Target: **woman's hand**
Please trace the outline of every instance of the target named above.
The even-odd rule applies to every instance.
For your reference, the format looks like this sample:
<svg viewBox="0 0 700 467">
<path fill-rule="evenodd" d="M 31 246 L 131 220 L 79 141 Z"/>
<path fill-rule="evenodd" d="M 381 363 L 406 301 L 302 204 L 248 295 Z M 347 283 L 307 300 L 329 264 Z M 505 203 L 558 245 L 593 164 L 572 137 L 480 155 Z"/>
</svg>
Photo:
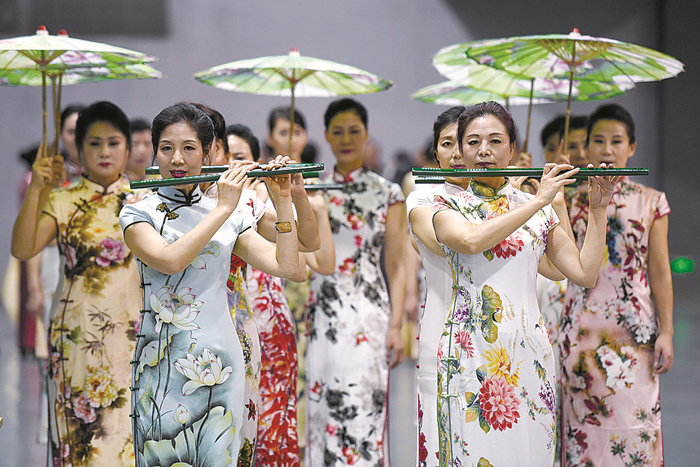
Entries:
<svg viewBox="0 0 700 467">
<path fill-rule="evenodd" d="M 387 335 L 386 346 L 387 353 L 386 354 L 388 363 L 390 368 L 393 368 L 397 366 L 403 361 L 404 353 L 404 346 L 401 334 L 401 329 L 399 328 L 391 327 Z"/>
<path fill-rule="evenodd" d="M 544 165 L 543 175 L 540 181 L 535 199 L 540 199 L 546 205 L 551 203 L 561 188 L 575 182 L 575 179 L 569 178 L 580 170 L 568 164 L 558 164 L 548 163 Z"/>
<path fill-rule="evenodd" d="M 241 161 L 236 161 L 232 163 L 230 168 L 222 174 L 217 182 L 218 194 L 218 206 L 222 206 L 231 212 L 236 208 L 240 199 L 241 192 L 247 179 L 247 172 L 258 165 L 252 164 Z"/>
<path fill-rule="evenodd" d="M 53 189 L 62 178 L 64 169 L 63 158 L 59 155 L 43 157 L 43 142 L 37 152 L 35 160 L 32 166 L 32 178 L 30 184 L 31 187 L 40 191 Z"/>
<path fill-rule="evenodd" d="M 592 209 L 606 209 L 614 192 L 614 187 L 621 177 L 601 176 L 595 176 L 593 177 L 589 177 L 589 204 Z M 612 164 L 607 165 L 601 162 L 600 167 L 601 169 L 608 168 L 613 168 Z M 594 168 L 593 164 L 588 164 L 588 168 Z"/>
<path fill-rule="evenodd" d="M 289 173 L 284 175 L 264 176 L 264 181 L 273 200 L 283 197 L 289 197 L 291 193 L 291 178 Z M 267 170 L 284 167 L 294 162 L 293 160 L 287 156 L 278 155 L 278 156 L 267 164 L 265 168 Z"/>
<path fill-rule="evenodd" d="M 666 373 L 672 368 L 674 359 L 672 336 L 668 333 L 660 333 L 655 341 L 654 352 L 654 372 L 657 374 Z"/>
</svg>

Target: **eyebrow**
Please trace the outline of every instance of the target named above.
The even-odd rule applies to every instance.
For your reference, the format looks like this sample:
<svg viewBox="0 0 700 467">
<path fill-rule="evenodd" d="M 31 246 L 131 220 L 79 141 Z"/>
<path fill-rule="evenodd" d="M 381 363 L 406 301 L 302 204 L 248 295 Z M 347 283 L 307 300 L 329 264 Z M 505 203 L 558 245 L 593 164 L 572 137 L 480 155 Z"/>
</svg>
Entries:
<svg viewBox="0 0 700 467">
<path fill-rule="evenodd" d="M 504 136 L 504 134 L 499 132 L 493 132 L 495 133 L 491 133 L 487 136 Z M 478 137 L 481 135 L 475 134 L 470 134 L 465 136 L 469 137 Z"/>
</svg>

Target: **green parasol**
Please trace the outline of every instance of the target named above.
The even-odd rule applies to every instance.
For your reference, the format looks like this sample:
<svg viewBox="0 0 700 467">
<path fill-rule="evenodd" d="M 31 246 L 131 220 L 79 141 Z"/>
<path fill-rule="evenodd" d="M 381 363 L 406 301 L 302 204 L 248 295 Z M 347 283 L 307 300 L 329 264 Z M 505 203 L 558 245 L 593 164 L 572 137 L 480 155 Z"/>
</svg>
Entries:
<svg viewBox="0 0 700 467">
<path fill-rule="evenodd" d="M 46 117 L 47 113 L 46 96 L 47 78 L 54 83 L 54 99 L 55 115 L 60 111 L 60 92 L 64 76 L 69 75 L 73 82 L 77 82 L 78 69 L 90 77 L 87 81 L 95 81 L 101 79 L 120 79 L 127 75 L 137 78 L 163 76 L 150 67 L 145 68 L 131 67 L 155 61 L 155 57 L 138 52 L 106 44 L 70 38 L 63 29 L 57 36 L 50 36 L 44 26 L 40 26 L 35 35 L 0 40 L 0 85 L 19 85 L 42 86 L 42 140 L 46 152 Z"/>
<path fill-rule="evenodd" d="M 530 97 L 528 112 L 526 136 L 523 149 L 527 153 L 532 105 L 539 102 L 535 99 L 551 99 L 548 102 L 569 100 L 569 89 L 571 84 L 571 99 L 578 101 L 586 101 L 606 99 L 621 94 L 634 87 L 634 83 L 630 81 L 617 84 L 612 84 L 595 81 L 586 81 L 562 79 L 546 77 L 532 77 L 522 76 L 481 64 L 467 57 L 465 52 L 479 42 L 470 42 L 442 48 L 433 58 L 433 65 L 442 75 L 459 84 L 473 88 L 509 97 Z M 509 99 L 509 103 L 516 105 L 514 99 Z"/>
<path fill-rule="evenodd" d="M 497 69 L 507 71 L 519 77 L 532 78 L 565 79 L 569 82 L 565 128 L 565 141 L 568 134 L 570 114 L 570 106 L 573 95 L 574 80 L 593 81 L 619 86 L 628 86 L 636 82 L 657 81 L 675 76 L 684 70 L 682 63 L 672 57 L 652 49 L 611 39 L 583 36 L 576 28 L 569 35 L 556 34 L 515 37 L 472 42 L 464 51 L 466 58 Z"/>
<path fill-rule="evenodd" d="M 291 150 L 294 120 L 295 97 L 328 97 L 372 93 L 385 90 L 392 86 L 391 82 L 358 68 L 330 61 L 300 55 L 299 50 L 295 48 L 287 55 L 262 57 L 237 61 L 214 67 L 195 74 L 195 79 L 201 82 L 224 90 L 271 96 L 291 96 L 290 135 L 289 145 Z"/>
</svg>

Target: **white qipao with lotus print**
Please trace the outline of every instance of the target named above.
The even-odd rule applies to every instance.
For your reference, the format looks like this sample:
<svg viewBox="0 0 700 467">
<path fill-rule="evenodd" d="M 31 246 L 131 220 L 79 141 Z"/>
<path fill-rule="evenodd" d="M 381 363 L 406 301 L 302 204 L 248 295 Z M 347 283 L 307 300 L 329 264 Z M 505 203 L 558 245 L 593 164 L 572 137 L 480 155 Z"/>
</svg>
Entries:
<svg viewBox="0 0 700 467">
<path fill-rule="evenodd" d="M 537 467 L 553 465 L 555 443 L 555 379 L 552 349 L 536 300 L 536 280 L 538 263 L 545 251 L 548 234 L 559 222 L 551 206 L 547 206 L 493 248 L 474 255 L 464 255 L 443 246 L 453 274 L 453 292 L 443 332 L 438 345 L 438 425 L 440 448 L 440 466 L 460 466 L 497 467 L 514 465 Z M 528 201 L 533 196 L 514 189 L 509 182 L 495 191 L 472 180 L 468 190 L 446 197 L 436 196 L 434 211 L 454 209 L 475 225 L 502 214 Z"/>
<path fill-rule="evenodd" d="M 244 406 L 245 367 L 243 354 L 235 325 L 230 315 L 226 286 L 233 247 L 239 234 L 249 227 L 249 222 L 235 212 L 215 234 L 197 258 L 181 273 L 168 276 L 140 262 L 140 270 L 143 284 L 144 308 L 137 336 L 132 379 L 132 423 L 137 467 L 169 465 L 207 467 L 236 465 L 241 441 L 240 435 Z M 121 211 L 120 220 L 123 230 L 138 222 L 149 222 L 170 245 L 194 227 L 216 206 L 216 201 L 202 196 L 198 187 L 189 196 L 171 187 L 163 187 L 158 193 Z"/>
</svg>

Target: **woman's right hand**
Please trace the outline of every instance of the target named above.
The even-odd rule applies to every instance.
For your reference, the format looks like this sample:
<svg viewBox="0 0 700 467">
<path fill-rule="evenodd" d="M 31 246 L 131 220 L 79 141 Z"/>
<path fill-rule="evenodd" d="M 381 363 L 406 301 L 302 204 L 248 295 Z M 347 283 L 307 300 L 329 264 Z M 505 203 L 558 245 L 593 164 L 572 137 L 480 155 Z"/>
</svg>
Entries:
<svg viewBox="0 0 700 467">
<path fill-rule="evenodd" d="M 37 152 L 35 160 L 32 166 L 32 178 L 29 186 L 41 191 L 48 189 L 53 189 L 58 181 L 61 180 L 63 173 L 63 158 L 59 155 L 43 157 L 43 142 Z"/>
<path fill-rule="evenodd" d="M 244 161 L 236 161 L 231 164 L 231 168 L 224 172 L 222 174 L 217 182 L 218 192 L 218 206 L 222 206 L 231 212 L 237 207 L 242 190 L 248 178 L 246 173 L 257 166 L 257 164 L 251 164 Z"/>
<path fill-rule="evenodd" d="M 580 170 L 568 164 L 561 164 L 547 163 L 544 167 L 543 173 L 535 199 L 539 199 L 545 205 L 550 204 L 554 199 L 560 189 L 567 185 L 574 183 L 575 179 L 569 178 Z"/>
</svg>

